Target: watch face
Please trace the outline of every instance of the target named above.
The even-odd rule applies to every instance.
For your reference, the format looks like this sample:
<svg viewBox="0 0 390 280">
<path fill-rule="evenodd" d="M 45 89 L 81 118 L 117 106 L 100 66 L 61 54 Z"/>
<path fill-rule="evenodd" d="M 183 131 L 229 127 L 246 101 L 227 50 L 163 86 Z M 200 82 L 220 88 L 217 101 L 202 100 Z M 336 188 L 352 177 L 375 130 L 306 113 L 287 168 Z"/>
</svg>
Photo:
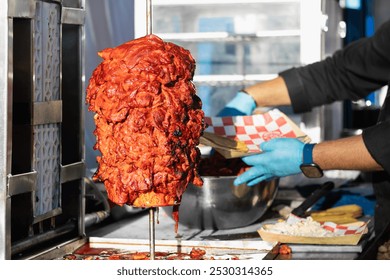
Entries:
<svg viewBox="0 0 390 280">
<path fill-rule="evenodd" d="M 313 163 L 311 164 L 303 164 L 300 166 L 301 170 L 306 177 L 313 178 L 319 178 L 323 176 L 323 172 L 319 166 Z"/>
</svg>

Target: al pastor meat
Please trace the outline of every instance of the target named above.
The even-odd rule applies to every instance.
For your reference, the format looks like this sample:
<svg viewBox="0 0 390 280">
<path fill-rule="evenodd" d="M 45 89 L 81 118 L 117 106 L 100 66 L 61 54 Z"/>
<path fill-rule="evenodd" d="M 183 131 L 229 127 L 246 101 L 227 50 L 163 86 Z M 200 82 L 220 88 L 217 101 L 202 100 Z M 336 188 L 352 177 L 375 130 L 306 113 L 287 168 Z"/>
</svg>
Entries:
<svg viewBox="0 0 390 280">
<path fill-rule="evenodd" d="M 197 147 L 205 126 L 201 100 L 196 94 L 196 89 L 192 81 L 195 69 L 195 61 L 188 50 L 169 42 L 164 41 L 155 35 L 149 35 L 127 42 L 114 48 L 107 48 L 98 53 L 103 60 L 94 71 L 88 84 L 86 100 L 89 105 L 89 110 L 94 112 L 96 144 L 94 148 L 99 150 L 101 155 L 97 157 L 98 168 L 92 179 L 104 182 L 110 200 L 119 205 L 127 204 L 137 207 L 154 207 L 180 204 L 182 195 L 190 182 L 199 187 L 204 183 L 198 173 L 198 167 L 201 153 Z"/>
</svg>

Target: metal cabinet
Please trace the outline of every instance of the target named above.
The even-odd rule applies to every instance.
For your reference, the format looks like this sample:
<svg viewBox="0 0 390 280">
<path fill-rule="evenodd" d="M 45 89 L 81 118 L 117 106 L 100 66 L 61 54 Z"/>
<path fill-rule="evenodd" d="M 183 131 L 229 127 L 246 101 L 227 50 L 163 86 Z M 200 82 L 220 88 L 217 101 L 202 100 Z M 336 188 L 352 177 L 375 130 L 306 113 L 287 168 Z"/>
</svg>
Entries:
<svg viewBox="0 0 390 280">
<path fill-rule="evenodd" d="M 0 139 L 0 259 L 8 259 L 32 250 L 38 246 L 42 249 L 51 241 L 71 236 L 75 237 L 83 235 L 84 191 L 84 172 L 83 103 L 83 77 L 84 73 L 83 50 L 83 29 L 85 13 L 83 0 L 42 1 L 34 0 L 8 0 L 3 2 L 0 11 L 0 97 L 1 101 L 0 118 L 0 128 L 2 132 Z"/>
</svg>

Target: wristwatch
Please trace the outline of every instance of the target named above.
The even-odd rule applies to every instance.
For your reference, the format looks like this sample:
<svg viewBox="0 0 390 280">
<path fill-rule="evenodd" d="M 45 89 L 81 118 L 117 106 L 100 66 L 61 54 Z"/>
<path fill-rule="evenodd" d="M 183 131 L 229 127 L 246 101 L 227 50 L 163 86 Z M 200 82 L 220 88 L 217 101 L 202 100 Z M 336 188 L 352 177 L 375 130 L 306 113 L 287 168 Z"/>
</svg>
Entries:
<svg viewBox="0 0 390 280">
<path fill-rule="evenodd" d="M 323 176 L 323 171 L 317 164 L 313 162 L 313 149 L 315 145 L 316 144 L 311 144 L 309 143 L 304 145 L 303 150 L 303 161 L 300 167 L 301 170 L 304 175 L 309 178 L 319 178 Z"/>
</svg>

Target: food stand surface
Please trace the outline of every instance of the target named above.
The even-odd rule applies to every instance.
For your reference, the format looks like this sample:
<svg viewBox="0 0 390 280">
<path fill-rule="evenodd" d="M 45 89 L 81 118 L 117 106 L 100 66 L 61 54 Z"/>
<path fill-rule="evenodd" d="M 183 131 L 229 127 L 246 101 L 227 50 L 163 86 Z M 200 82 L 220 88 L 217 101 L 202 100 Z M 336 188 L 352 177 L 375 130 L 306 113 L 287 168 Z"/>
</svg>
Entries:
<svg viewBox="0 0 390 280">
<path fill-rule="evenodd" d="M 362 258 L 371 258 L 365 251 L 373 246 L 371 243 L 375 239 L 372 232 L 372 217 L 363 216 L 363 219 L 370 220 L 369 227 L 369 232 L 365 234 L 357 245 L 327 245 L 305 244 L 288 244 L 292 251 L 289 255 L 280 254 L 273 250 L 269 250 L 270 243 L 263 241 L 257 233 L 257 230 L 261 228 L 263 224 L 268 224 L 274 222 L 280 218 L 277 212 L 272 210 L 279 204 L 286 204 L 286 197 L 293 199 L 300 196 L 292 189 L 285 189 L 281 188 L 274 205 L 260 220 L 249 226 L 239 228 L 218 230 L 189 228 L 183 224 L 179 224 L 177 235 L 174 230 L 175 226 L 175 222 L 166 212 L 161 210 L 157 213 L 156 236 L 156 243 L 159 240 L 176 240 L 176 242 L 192 241 L 205 242 L 209 240 L 218 240 L 226 242 L 249 241 L 254 241 L 264 245 L 264 249 L 268 249 L 268 253 L 260 257 L 263 259 L 331 259 L 350 260 Z M 110 240 L 132 240 L 134 239 L 143 240 L 147 239 L 148 233 L 148 212 L 139 210 L 135 213 L 132 213 L 117 221 L 94 227 L 88 229 L 87 235 L 91 238 L 100 238 Z M 365 186 L 351 188 L 356 192 L 368 192 Z M 276 247 L 281 244 L 271 244 Z M 299 200 L 294 203 L 299 204 Z"/>
</svg>

